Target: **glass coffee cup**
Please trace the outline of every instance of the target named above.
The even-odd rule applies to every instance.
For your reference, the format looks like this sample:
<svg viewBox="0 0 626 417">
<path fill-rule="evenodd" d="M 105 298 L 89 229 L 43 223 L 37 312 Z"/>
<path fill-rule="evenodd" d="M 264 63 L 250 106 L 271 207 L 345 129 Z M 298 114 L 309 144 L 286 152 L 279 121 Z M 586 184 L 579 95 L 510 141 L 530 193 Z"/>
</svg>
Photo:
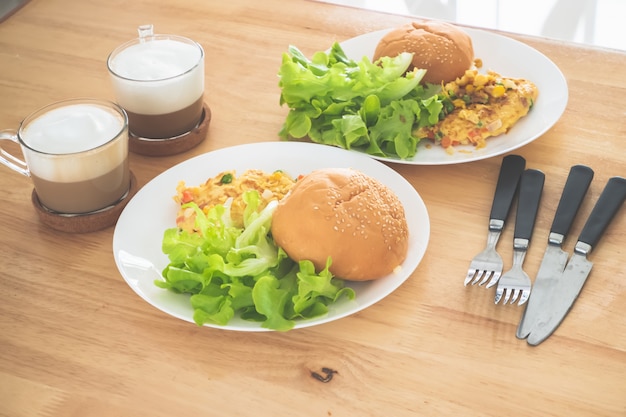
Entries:
<svg viewBox="0 0 626 417">
<path fill-rule="evenodd" d="M 6 151 L 0 144 L 0 163 L 22 174 L 31 178 L 39 201 L 48 211 L 62 215 L 86 214 L 100 211 L 115 205 L 128 194 L 130 187 L 130 174 L 128 158 L 128 121 L 125 111 L 115 103 L 92 99 L 70 99 L 43 107 L 25 118 L 16 130 L 0 130 L 0 143 L 6 140 L 20 144 L 24 160 Z"/>
<path fill-rule="evenodd" d="M 126 110 L 129 120 L 129 127 L 131 134 L 139 138 L 161 140 L 176 137 L 185 134 L 198 126 L 202 118 L 204 87 L 204 51 L 200 44 L 190 39 L 173 35 L 154 35 L 152 25 L 139 26 L 139 37 L 121 45 L 110 54 L 106 61 L 117 103 Z"/>
</svg>

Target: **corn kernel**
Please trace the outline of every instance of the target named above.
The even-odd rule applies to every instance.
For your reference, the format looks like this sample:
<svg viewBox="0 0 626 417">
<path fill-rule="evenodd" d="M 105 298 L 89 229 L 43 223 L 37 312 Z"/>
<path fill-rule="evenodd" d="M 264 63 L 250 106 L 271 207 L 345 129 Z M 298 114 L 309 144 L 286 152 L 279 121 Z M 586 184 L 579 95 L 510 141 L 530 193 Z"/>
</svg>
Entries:
<svg viewBox="0 0 626 417">
<path fill-rule="evenodd" d="M 505 87 L 502 85 L 495 85 L 491 94 L 494 98 L 497 98 L 503 96 L 505 92 Z"/>
<path fill-rule="evenodd" d="M 474 80 L 474 86 L 479 87 L 483 86 L 488 83 L 488 78 L 486 75 L 482 74 L 477 74 Z"/>
</svg>

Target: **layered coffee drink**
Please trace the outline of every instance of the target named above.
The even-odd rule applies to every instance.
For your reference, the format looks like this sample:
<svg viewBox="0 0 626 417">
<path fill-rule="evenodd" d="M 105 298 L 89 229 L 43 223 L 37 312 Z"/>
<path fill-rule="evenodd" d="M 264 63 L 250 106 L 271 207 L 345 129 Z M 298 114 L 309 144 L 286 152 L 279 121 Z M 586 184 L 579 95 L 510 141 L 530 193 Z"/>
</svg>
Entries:
<svg viewBox="0 0 626 417">
<path fill-rule="evenodd" d="M 185 38 L 169 35 L 153 35 L 132 41 L 119 47 L 109 56 L 108 66 L 118 104 L 124 108 L 128 114 L 130 131 L 133 135 L 148 139 L 167 139 L 187 133 L 199 124 L 202 115 L 204 86 L 204 53 L 200 44 Z"/>
<path fill-rule="evenodd" d="M 52 211 L 65 214 L 87 213 L 99 210 L 115 204 L 128 192 L 130 185 L 130 176 L 128 158 L 128 136 L 127 121 L 123 110 L 111 103 L 107 105 L 100 102 L 86 100 L 44 110 L 31 119 L 24 122 L 19 132 L 20 141 L 25 148 L 24 156 L 39 199 L 42 205 Z"/>
</svg>

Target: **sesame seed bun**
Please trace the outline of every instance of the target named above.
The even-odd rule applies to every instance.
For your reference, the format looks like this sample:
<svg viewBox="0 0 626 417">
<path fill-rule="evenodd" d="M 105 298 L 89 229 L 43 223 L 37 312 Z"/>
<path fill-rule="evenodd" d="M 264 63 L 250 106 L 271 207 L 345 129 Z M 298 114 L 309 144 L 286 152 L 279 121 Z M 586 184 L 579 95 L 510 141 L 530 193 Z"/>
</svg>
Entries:
<svg viewBox="0 0 626 417">
<path fill-rule="evenodd" d="M 474 56 L 472 41 L 469 35 L 456 26 L 444 22 L 428 21 L 415 21 L 392 30 L 381 39 L 376 48 L 373 59 L 375 61 L 384 56 L 394 57 L 403 52 L 413 53 L 412 66 L 408 69 L 418 68 L 427 70 L 422 82 L 439 84 L 450 82 L 463 75 L 466 70 L 470 69 L 473 64 Z"/>
<path fill-rule="evenodd" d="M 330 270 L 335 276 L 348 280 L 363 281 L 384 277 L 394 271 L 406 258 L 408 245 L 408 228 L 403 207 L 397 196 L 382 183 L 356 170 L 344 168 L 333 168 L 314 171 L 297 182 L 286 197 L 280 201 L 274 213 L 272 223 L 272 235 L 275 241 L 294 261 L 307 260 L 313 261 L 317 271 L 323 270 L 330 255 L 332 262 Z"/>
</svg>

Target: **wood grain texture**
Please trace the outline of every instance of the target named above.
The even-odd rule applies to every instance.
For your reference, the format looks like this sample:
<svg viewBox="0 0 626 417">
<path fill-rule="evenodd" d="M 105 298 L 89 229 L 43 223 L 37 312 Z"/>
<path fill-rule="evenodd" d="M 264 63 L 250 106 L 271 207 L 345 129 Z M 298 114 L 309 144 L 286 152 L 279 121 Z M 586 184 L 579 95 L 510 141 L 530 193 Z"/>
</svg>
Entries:
<svg viewBox="0 0 626 417">
<path fill-rule="evenodd" d="M 44 416 L 83 417 L 202 415 L 257 416 L 524 416 L 626 416 L 626 255 L 626 217 L 622 209 L 591 257 L 596 264 L 586 286 L 566 320 L 551 338 L 536 348 L 514 338 L 522 310 L 516 306 L 495 306 L 489 289 L 462 286 L 470 258 L 484 246 L 489 209 L 501 158 L 494 158 L 467 164 L 431 167 L 390 165 L 413 184 L 428 206 L 432 234 L 424 260 L 408 281 L 384 300 L 353 316 L 324 325 L 285 333 L 238 333 L 198 327 L 163 314 L 136 296 L 117 271 L 112 253 L 113 228 L 86 234 L 59 233 L 40 223 L 30 201 L 30 180 L 2 167 L 0 173 L 3 196 L 0 207 L 0 417 Z M 230 1 L 108 0 L 34 0 L 0 25 L 0 128 L 15 128 L 24 116 L 53 101 L 78 96 L 112 98 L 105 62 L 109 52 L 122 42 L 135 37 L 138 24 L 154 23 L 156 32 L 184 35 L 202 43 L 206 54 L 206 101 L 213 112 L 207 139 L 186 153 L 156 158 L 131 153 L 131 167 L 140 186 L 172 166 L 195 155 L 236 144 L 275 140 L 287 111 L 280 107 L 277 72 L 283 54 L 292 43 L 308 54 L 353 36 L 405 23 L 409 18 L 301 0 Z M 570 89 L 569 103 L 561 120 L 538 140 L 518 150 L 530 166 L 546 173 L 544 193 L 525 269 L 533 277 L 538 269 L 554 212 L 570 166 L 583 162 L 597 173 L 571 233 L 576 237 L 608 178 L 626 175 L 626 73 L 626 54 L 528 37 L 514 36 L 550 57 L 563 71 Z M 507 263 L 511 258 L 512 226 L 505 229 L 499 249 Z M 326 367 L 337 372 L 325 384 L 310 376 Z M 566 249 L 571 252 L 574 238 L 567 240 Z"/>
</svg>

